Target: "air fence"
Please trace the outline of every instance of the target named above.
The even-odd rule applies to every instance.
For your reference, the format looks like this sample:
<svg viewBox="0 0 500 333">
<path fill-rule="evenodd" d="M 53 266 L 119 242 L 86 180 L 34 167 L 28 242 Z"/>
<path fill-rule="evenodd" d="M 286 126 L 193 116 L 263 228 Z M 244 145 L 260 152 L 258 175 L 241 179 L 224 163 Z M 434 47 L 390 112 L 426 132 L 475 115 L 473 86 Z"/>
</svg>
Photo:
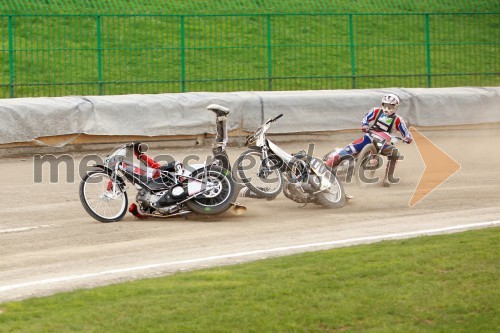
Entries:
<svg viewBox="0 0 500 333">
<path fill-rule="evenodd" d="M 145 140 L 168 136 L 190 136 L 203 135 L 215 132 L 215 116 L 205 108 L 214 102 L 230 108 L 228 128 L 242 135 L 247 131 L 252 131 L 265 120 L 283 113 L 283 117 L 271 127 L 270 132 L 275 134 L 321 132 L 355 129 L 359 130 L 361 118 L 371 107 L 380 105 L 381 97 L 389 91 L 397 94 L 402 99 L 398 112 L 413 126 L 437 126 L 492 123 L 500 123 L 500 87 L 466 88 L 405 88 L 377 89 L 324 90 L 308 91 L 201 93 L 145 94 L 102 96 L 76 96 L 4 99 L 0 105 L 1 120 L 0 125 L 0 144 L 15 142 L 29 142 L 41 137 L 85 134 L 95 136 L 141 136 Z"/>
</svg>

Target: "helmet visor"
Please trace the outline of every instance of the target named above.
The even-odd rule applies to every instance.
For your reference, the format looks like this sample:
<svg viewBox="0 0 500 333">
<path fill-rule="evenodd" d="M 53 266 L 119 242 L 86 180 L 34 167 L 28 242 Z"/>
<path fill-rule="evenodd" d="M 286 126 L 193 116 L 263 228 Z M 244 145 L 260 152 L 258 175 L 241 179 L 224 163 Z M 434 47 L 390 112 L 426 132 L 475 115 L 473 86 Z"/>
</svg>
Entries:
<svg viewBox="0 0 500 333">
<path fill-rule="evenodd" d="M 391 110 L 395 110 L 397 106 L 398 105 L 392 104 L 384 103 L 381 105 L 385 108 L 383 109 Z"/>
</svg>

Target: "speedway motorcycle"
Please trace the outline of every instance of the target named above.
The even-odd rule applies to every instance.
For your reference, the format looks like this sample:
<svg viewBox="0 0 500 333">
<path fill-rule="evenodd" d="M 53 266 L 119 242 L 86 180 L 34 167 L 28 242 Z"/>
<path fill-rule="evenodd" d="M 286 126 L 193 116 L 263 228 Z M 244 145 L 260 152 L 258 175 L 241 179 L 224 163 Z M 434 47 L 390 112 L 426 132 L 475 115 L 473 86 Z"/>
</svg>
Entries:
<svg viewBox="0 0 500 333">
<path fill-rule="evenodd" d="M 227 170 L 217 165 L 191 165 L 184 167 L 180 163 L 173 166 L 169 164 L 156 168 L 133 164 L 134 149 L 142 150 L 141 145 L 130 143 L 119 147 L 107 157 L 103 165 L 95 165 L 95 170 L 91 171 L 82 179 L 79 189 L 80 200 L 87 213 L 95 219 L 104 223 L 120 221 L 126 213 L 128 205 L 127 182 L 135 186 L 137 190 L 136 200 L 137 204 L 132 204 L 129 210 L 137 217 L 166 217 L 189 214 L 193 212 L 205 215 L 220 214 L 231 207 L 235 191 L 234 181 Z"/>
<path fill-rule="evenodd" d="M 332 169 L 338 178 L 345 180 L 348 184 L 354 177 L 359 187 L 365 187 L 370 184 L 376 183 L 379 179 L 374 177 L 376 171 L 382 167 L 383 163 L 382 156 L 388 156 L 388 161 L 383 182 L 384 186 L 390 186 L 388 179 L 388 173 L 394 171 L 395 163 L 394 157 L 397 157 L 397 150 L 393 150 L 393 145 L 403 141 L 402 137 L 395 136 L 385 132 L 376 131 L 369 129 L 365 135 L 369 137 L 371 142 L 365 146 L 360 152 L 352 155 L 344 155 L 339 157 Z M 335 160 L 341 149 L 337 148 L 336 149 L 324 155 L 322 160 L 326 163 L 330 160 Z"/>
<path fill-rule="evenodd" d="M 251 191 L 264 198 L 274 198 L 282 189 L 285 196 L 296 202 L 303 203 L 316 203 L 329 208 L 339 208 L 345 206 L 346 196 L 343 186 L 338 180 L 332 170 L 324 164 L 322 160 L 309 155 L 304 151 L 291 155 L 266 138 L 266 132 L 273 123 L 284 115 L 281 114 L 268 120 L 260 127 L 246 137 L 246 145 L 251 148 L 240 155 L 235 164 L 237 169 L 232 172 L 237 175 L 237 180 L 241 180 Z"/>
</svg>

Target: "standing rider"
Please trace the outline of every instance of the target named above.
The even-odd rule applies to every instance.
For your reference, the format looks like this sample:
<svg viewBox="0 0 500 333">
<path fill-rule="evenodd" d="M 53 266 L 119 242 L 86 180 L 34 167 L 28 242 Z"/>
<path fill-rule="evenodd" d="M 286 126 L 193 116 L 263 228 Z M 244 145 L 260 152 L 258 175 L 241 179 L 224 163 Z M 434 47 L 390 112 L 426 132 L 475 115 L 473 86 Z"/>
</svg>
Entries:
<svg viewBox="0 0 500 333">
<path fill-rule="evenodd" d="M 375 135 L 379 132 L 389 134 L 391 134 L 395 128 L 399 131 L 405 143 L 411 143 L 413 139 L 411 134 L 406 124 L 402 118 L 395 113 L 400 102 L 398 97 L 394 94 L 386 94 L 382 100 L 382 107 L 374 107 L 366 114 L 361 123 L 363 132 L 368 133 L 359 139 L 353 142 L 340 151 L 329 155 L 325 163 L 332 168 L 338 165 L 343 160 L 342 156 L 353 156 L 359 153 L 365 146 L 373 141 L 372 137 L 369 132 Z M 383 184 L 387 187 L 390 186 L 389 176 L 393 176 L 397 158 L 393 158 L 392 154 L 395 147 L 387 143 L 382 150 L 382 154 L 386 156 L 392 155 L 387 166 Z M 370 127 L 370 122 L 373 125 Z"/>
</svg>

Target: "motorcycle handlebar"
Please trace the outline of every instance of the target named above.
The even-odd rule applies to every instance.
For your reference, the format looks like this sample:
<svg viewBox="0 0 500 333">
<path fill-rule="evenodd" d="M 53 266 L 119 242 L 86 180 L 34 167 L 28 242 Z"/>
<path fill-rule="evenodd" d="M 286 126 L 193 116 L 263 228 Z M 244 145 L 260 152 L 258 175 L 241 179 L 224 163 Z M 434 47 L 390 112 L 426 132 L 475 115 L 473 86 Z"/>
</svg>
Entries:
<svg viewBox="0 0 500 333">
<path fill-rule="evenodd" d="M 279 115 L 274 118 L 273 118 L 268 121 L 269 123 L 273 122 L 277 120 L 283 116 L 283 114 L 279 114 Z"/>
<path fill-rule="evenodd" d="M 405 139 L 398 136 L 394 136 L 390 134 L 389 134 L 391 138 L 392 139 L 396 139 L 401 141 L 405 141 L 403 140 Z M 366 132 L 368 134 L 371 136 L 373 135 L 373 133 L 371 129 L 369 127 Z"/>
</svg>

